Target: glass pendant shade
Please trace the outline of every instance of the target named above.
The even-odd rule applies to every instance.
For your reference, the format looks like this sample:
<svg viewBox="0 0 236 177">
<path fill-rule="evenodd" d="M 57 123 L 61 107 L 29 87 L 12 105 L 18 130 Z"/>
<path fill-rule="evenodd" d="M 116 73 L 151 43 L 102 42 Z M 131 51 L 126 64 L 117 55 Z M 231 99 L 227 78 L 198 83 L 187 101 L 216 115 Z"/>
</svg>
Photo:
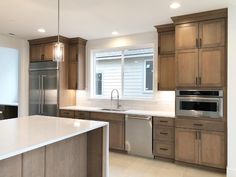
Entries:
<svg viewBox="0 0 236 177">
<path fill-rule="evenodd" d="M 64 60 L 64 44 L 60 42 L 57 42 L 54 46 L 53 54 L 54 58 L 53 56 L 53 61 L 58 62 L 63 62 Z"/>
</svg>

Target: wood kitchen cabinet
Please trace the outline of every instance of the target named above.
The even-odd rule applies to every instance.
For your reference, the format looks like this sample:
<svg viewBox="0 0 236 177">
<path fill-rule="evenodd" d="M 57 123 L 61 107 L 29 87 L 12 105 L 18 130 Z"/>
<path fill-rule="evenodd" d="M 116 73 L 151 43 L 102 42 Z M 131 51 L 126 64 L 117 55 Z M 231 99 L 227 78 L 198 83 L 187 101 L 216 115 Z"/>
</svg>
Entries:
<svg viewBox="0 0 236 177">
<path fill-rule="evenodd" d="M 168 25 L 164 25 L 156 26 L 156 27 L 158 34 L 158 90 L 175 90 L 175 29 L 173 24 L 166 24 Z"/>
<path fill-rule="evenodd" d="M 198 148 L 197 131 L 195 130 L 179 128 L 176 128 L 175 131 L 175 160 L 187 162 L 192 163 L 198 163 Z"/>
<path fill-rule="evenodd" d="M 174 157 L 174 120 L 173 118 L 161 117 L 153 117 L 153 153 L 155 157 L 160 158 L 164 158 L 173 161 Z"/>
<path fill-rule="evenodd" d="M 57 36 L 53 36 L 51 37 L 43 38 L 31 40 L 29 40 L 30 48 L 30 62 L 35 62 L 48 61 L 52 61 L 54 56 L 53 54 L 54 48 L 54 46 L 58 39 L 57 40 Z M 63 42 L 64 44 L 68 43 L 68 39 L 62 36 L 60 36 L 60 42 Z"/>
<path fill-rule="evenodd" d="M 105 113 L 91 112 L 90 115 L 90 119 L 93 120 L 97 120 L 109 122 L 109 148 L 115 150 L 125 150 L 125 117 L 123 114 Z"/>
<path fill-rule="evenodd" d="M 175 138 L 175 160 L 183 162 L 218 168 L 222 169 L 226 169 L 226 147 L 224 127 L 224 123 L 222 122 L 201 121 L 195 120 L 179 119 L 181 120 L 176 119 Z"/>
<path fill-rule="evenodd" d="M 176 50 L 176 87 L 185 87 L 216 88 L 225 86 L 226 70 L 226 61 L 227 57 L 225 53 L 226 48 L 227 32 L 227 25 L 226 21 L 227 17 L 227 9 L 219 10 L 195 14 L 176 17 L 172 17 L 172 19 L 176 25 L 175 29 L 176 33 L 176 40 L 175 44 Z"/>
<path fill-rule="evenodd" d="M 84 90 L 86 82 L 85 84 L 86 77 L 85 79 L 86 65 L 86 54 L 85 56 L 86 48 L 86 40 L 85 40 L 81 38 L 72 38 L 74 39 L 70 39 L 69 46 L 69 64 L 68 83 L 68 89 L 72 89 L 76 90 L 76 89 L 80 90 Z"/>
</svg>

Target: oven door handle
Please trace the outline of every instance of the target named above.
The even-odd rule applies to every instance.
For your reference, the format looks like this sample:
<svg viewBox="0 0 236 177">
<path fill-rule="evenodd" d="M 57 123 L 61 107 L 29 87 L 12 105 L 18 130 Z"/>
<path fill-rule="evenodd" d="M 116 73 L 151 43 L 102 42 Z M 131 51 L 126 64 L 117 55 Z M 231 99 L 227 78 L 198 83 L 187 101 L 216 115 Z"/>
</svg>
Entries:
<svg viewBox="0 0 236 177">
<path fill-rule="evenodd" d="M 224 98 L 215 98 L 209 97 L 211 98 L 199 97 L 178 97 L 177 96 L 176 101 L 183 101 L 196 102 L 200 101 L 207 102 L 217 102 L 215 101 L 219 102 Z"/>
</svg>

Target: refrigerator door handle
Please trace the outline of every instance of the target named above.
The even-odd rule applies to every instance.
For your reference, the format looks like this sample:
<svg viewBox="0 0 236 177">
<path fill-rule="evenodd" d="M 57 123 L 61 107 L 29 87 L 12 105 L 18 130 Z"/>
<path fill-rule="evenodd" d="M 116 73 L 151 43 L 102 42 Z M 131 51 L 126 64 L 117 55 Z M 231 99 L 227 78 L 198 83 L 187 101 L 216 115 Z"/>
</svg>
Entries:
<svg viewBox="0 0 236 177">
<path fill-rule="evenodd" d="M 38 78 L 39 90 L 38 89 L 39 94 L 38 103 L 38 111 L 40 115 L 41 113 L 41 77 L 39 74 Z"/>
<path fill-rule="evenodd" d="M 44 110 L 45 100 L 45 93 L 44 82 L 44 78 L 48 77 L 46 75 L 42 75 L 42 87 L 41 88 L 42 94 L 41 99 L 42 97 L 41 106 L 41 113 L 44 114 Z"/>
</svg>

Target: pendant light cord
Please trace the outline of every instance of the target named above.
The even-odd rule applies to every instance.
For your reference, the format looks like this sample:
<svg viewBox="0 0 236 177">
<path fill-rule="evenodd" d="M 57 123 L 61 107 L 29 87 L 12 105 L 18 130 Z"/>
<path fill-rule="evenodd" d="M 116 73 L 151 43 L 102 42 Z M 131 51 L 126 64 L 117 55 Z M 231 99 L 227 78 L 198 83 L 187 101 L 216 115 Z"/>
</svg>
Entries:
<svg viewBox="0 0 236 177">
<path fill-rule="evenodd" d="M 59 41 L 60 27 L 60 0 L 58 0 L 58 43 L 61 41 Z"/>
</svg>

